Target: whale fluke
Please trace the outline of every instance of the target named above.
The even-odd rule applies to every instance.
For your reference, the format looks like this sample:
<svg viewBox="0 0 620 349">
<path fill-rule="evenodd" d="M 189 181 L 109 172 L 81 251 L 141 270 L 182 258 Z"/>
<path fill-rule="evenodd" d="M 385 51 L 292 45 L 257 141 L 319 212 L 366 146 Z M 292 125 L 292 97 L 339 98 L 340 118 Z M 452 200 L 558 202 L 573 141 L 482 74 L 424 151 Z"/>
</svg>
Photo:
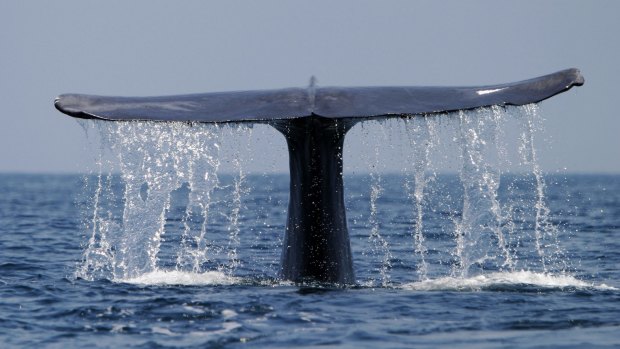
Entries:
<svg viewBox="0 0 620 349">
<path fill-rule="evenodd" d="M 293 88 L 270 90 L 223 92 L 155 97 L 110 97 L 75 94 L 63 94 L 56 99 L 55 106 L 60 111 L 76 118 L 113 120 L 146 120 L 202 122 L 266 122 L 272 120 L 282 120 L 313 116 L 328 118 L 364 118 L 409 116 L 453 111 L 495 105 L 522 105 L 539 102 L 585 82 L 578 69 L 568 69 L 559 72 L 515 83 L 472 87 L 321 87 Z"/>
<path fill-rule="evenodd" d="M 342 154 L 345 134 L 355 123 L 370 119 L 393 117 L 409 117 L 491 106 L 522 105 L 539 102 L 585 83 L 578 69 L 568 69 L 559 72 L 519 82 L 475 87 L 316 87 L 313 79 L 307 88 L 293 88 L 272 90 L 227 92 L 155 97 L 109 97 L 75 94 L 63 94 L 56 99 L 55 106 L 59 111 L 77 118 L 119 121 L 140 120 L 214 123 L 235 122 L 268 123 L 284 135 L 289 151 L 290 179 L 290 194 L 286 232 L 283 247 L 281 270 L 282 278 L 296 282 L 313 281 L 347 284 L 355 283 L 343 195 Z"/>
</svg>

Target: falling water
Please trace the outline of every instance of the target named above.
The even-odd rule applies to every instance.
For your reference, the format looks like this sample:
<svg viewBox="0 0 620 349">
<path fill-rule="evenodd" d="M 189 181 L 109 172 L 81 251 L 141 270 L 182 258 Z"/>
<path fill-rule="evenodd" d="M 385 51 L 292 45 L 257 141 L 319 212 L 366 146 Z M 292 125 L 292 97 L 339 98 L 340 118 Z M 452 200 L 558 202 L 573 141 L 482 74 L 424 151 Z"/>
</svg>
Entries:
<svg viewBox="0 0 620 349">
<path fill-rule="evenodd" d="M 368 222 L 370 226 L 370 234 L 368 238 L 372 251 L 372 255 L 381 257 L 379 270 L 382 286 L 389 285 L 390 279 L 391 261 L 392 257 L 388 241 L 383 237 L 380 231 L 380 221 L 378 215 L 378 202 L 383 190 L 381 182 L 381 174 L 378 169 L 381 165 L 379 149 L 380 149 L 379 142 L 387 140 L 384 132 L 381 137 L 364 137 L 363 142 L 375 150 L 370 154 L 365 154 L 365 159 L 368 165 L 370 177 L 370 212 Z M 368 142 L 372 142 L 371 146 Z M 385 128 L 380 129 L 385 131 Z"/>
<path fill-rule="evenodd" d="M 220 163 L 220 147 L 222 127 L 218 125 L 175 123 L 129 122 L 120 123 L 96 122 L 92 127 L 98 129 L 102 150 L 97 164 L 99 168 L 96 178 L 92 218 L 89 223 L 91 235 L 83 257 L 83 262 L 77 273 L 79 277 L 90 278 L 104 277 L 121 280 L 133 278 L 164 268 L 199 273 L 208 271 L 206 267 L 220 247 L 214 246 L 207 236 L 210 222 L 211 207 L 214 203 L 215 190 L 220 188 L 220 182 L 217 174 Z M 234 183 L 232 211 L 228 214 L 229 229 L 228 256 L 230 262 L 224 268 L 233 269 L 239 264 L 236 254 L 238 246 L 239 221 L 245 187 L 245 175 L 239 158 L 234 158 L 233 163 L 237 173 Z M 180 236 L 171 236 L 166 240 L 166 224 L 172 224 L 167 220 L 177 208 L 172 206 L 173 201 L 183 201 L 183 209 L 179 222 L 182 226 Z M 115 188 L 113 175 L 104 173 L 106 150 L 110 159 L 106 161 L 109 168 L 119 164 L 121 188 Z M 162 244 L 177 240 L 176 255 L 162 252 Z M 233 132 L 247 132 L 240 129 Z"/>
<path fill-rule="evenodd" d="M 439 140 L 437 132 L 437 120 L 431 117 L 416 118 L 406 119 L 406 130 L 409 137 L 409 141 L 411 150 L 408 162 L 412 164 L 413 183 L 408 179 L 405 184 L 409 197 L 414 204 L 414 222 L 413 227 L 414 247 L 415 253 L 419 255 L 419 262 L 417 267 L 418 277 L 426 280 L 428 272 L 427 262 L 425 256 L 427 252 L 424 235 L 424 211 L 426 203 L 425 198 L 427 184 L 435 178 L 435 172 L 433 171 L 430 156 L 431 152 Z"/>
<path fill-rule="evenodd" d="M 462 153 L 461 158 L 462 164 L 460 175 L 464 190 L 462 214 L 461 220 L 457 222 L 455 231 L 456 235 L 457 247 L 455 253 L 459 260 L 459 264 L 453 272 L 461 276 L 467 276 L 471 268 L 485 269 L 485 264 L 492 263 L 497 266 L 497 259 L 504 259 L 499 264 L 500 270 L 505 267 L 512 270 L 513 264 L 512 257 L 507 245 L 501 226 L 504 218 L 498 196 L 501 172 L 499 165 L 499 157 L 501 153 L 497 145 L 497 126 L 501 113 L 500 107 L 494 108 L 480 108 L 472 112 L 459 111 L 459 130 Z M 496 245 L 501 254 L 495 253 L 496 248 L 492 245 Z"/>
<path fill-rule="evenodd" d="M 429 282 L 445 277 L 465 279 L 493 273 L 541 272 L 555 273 L 567 270 L 566 260 L 559 243 L 559 229 L 553 222 L 545 197 L 545 182 L 534 145 L 541 123 L 537 106 L 507 108 L 493 107 L 445 114 L 361 123 L 362 143 L 370 150 L 361 152 L 369 169 L 368 211 L 364 233 L 366 258 L 377 259 L 370 265 L 375 278 L 367 284 L 391 285 L 394 268 L 405 259 L 394 257 L 408 249 L 412 259 L 408 268 L 416 272 L 418 281 Z M 283 215 L 284 208 L 270 208 L 274 200 L 269 196 L 259 208 L 259 212 L 248 212 L 244 200 L 252 188 L 243 164 L 251 149 L 252 129 L 238 125 L 138 122 L 89 122 L 80 123 L 91 137 L 99 138 L 100 149 L 96 160 L 97 172 L 88 182 L 93 188 L 93 200 L 87 223 L 88 236 L 82 261 L 76 273 L 79 277 L 88 279 L 137 280 L 153 272 L 208 274 L 221 281 L 233 275 L 247 264 L 240 254 L 244 217 L 248 214 L 260 216 L 261 224 L 271 224 L 265 217 L 268 211 Z M 394 205 L 395 199 L 384 176 L 386 147 L 400 152 L 402 158 L 404 196 L 401 211 L 384 214 L 381 208 L 384 202 Z M 456 164 L 460 185 L 441 187 L 438 179 L 448 162 Z M 396 217 L 409 233 L 411 244 L 394 243 L 392 219 Z M 236 139 L 232 157 L 226 160 L 222 153 L 222 141 Z M 225 162 L 234 172 L 230 182 L 217 175 Z M 254 243 L 266 249 L 259 227 L 255 225 Z M 506 173 L 511 164 L 518 166 L 525 173 Z M 510 159 L 512 149 L 518 149 L 516 162 Z M 518 133 L 511 144 L 510 132 Z M 393 147 L 400 139 L 405 145 Z M 277 261 L 266 261 L 275 268 Z M 531 259 L 532 250 L 539 260 Z M 213 234 L 214 229 L 227 234 Z"/>
<path fill-rule="evenodd" d="M 537 154 L 535 146 L 535 135 L 536 131 L 542 129 L 542 122 L 537 105 L 532 104 L 524 107 L 521 111 L 523 120 L 519 152 L 521 156 L 522 163 L 530 167 L 535 183 L 535 210 L 534 231 L 536 251 L 541 261 L 543 272 L 547 272 L 551 269 L 565 271 L 567 267 L 565 258 L 559 244 L 558 236 L 559 232 L 557 228 L 550 220 L 550 211 L 546 203 L 545 194 L 546 185 L 544 179 L 542 171 L 538 162 Z"/>
<path fill-rule="evenodd" d="M 232 204 L 232 209 L 228 217 L 228 226 L 229 236 L 228 251 L 227 255 L 229 260 L 228 269 L 228 274 L 232 275 L 236 268 L 241 265 L 238 255 L 238 250 L 240 243 L 240 239 L 239 235 L 240 231 L 240 220 L 243 208 L 242 203 L 242 198 L 250 193 L 250 188 L 246 186 L 246 174 L 244 171 L 242 161 L 243 154 L 249 153 L 250 145 L 247 141 L 251 138 L 252 129 L 239 125 L 235 128 L 228 129 L 231 132 L 242 133 L 243 137 L 240 138 L 247 140 L 244 145 L 239 144 L 233 148 L 236 150 L 232 161 L 234 170 L 237 174 L 233 181 Z"/>
<path fill-rule="evenodd" d="M 368 130 L 363 136 L 375 141 L 363 141 L 370 149 L 365 153 L 370 170 L 370 184 L 368 228 L 370 232 L 369 242 L 375 254 L 385 256 L 381 276 L 384 285 L 390 281 L 390 261 L 395 247 L 390 244 L 390 232 L 384 228 L 379 233 L 379 227 L 387 226 L 380 218 L 380 199 L 384 189 L 381 184 L 381 174 L 376 172 L 379 165 L 379 152 L 389 140 L 380 138 L 394 127 L 405 129 L 408 150 L 405 154 L 405 188 L 411 203 L 412 252 L 415 256 L 414 264 L 419 280 L 428 280 L 449 275 L 454 278 L 463 279 L 491 273 L 517 274 L 522 271 L 562 274 L 569 267 L 558 238 L 559 229 L 551 220 L 551 214 L 545 199 L 545 183 L 534 146 L 535 134 L 541 130 L 541 121 L 536 104 L 520 107 L 493 107 L 406 119 L 404 125 L 385 122 L 372 123 L 379 128 L 374 135 Z M 460 194 L 434 185 L 438 173 L 447 165 L 441 161 L 458 162 L 458 171 L 462 190 Z M 437 235 L 436 231 L 451 230 L 454 238 L 452 247 L 447 247 L 445 238 Z M 539 256 L 538 260 L 530 258 L 532 250 Z M 443 264 L 452 266 L 446 275 Z M 427 237 L 426 230 L 433 231 L 435 236 Z M 447 222 L 436 222 L 442 215 Z M 454 148 L 450 153 L 445 151 L 450 145 Z M 450 160 L 448 153 L 457 157 Z"/>
</svg>

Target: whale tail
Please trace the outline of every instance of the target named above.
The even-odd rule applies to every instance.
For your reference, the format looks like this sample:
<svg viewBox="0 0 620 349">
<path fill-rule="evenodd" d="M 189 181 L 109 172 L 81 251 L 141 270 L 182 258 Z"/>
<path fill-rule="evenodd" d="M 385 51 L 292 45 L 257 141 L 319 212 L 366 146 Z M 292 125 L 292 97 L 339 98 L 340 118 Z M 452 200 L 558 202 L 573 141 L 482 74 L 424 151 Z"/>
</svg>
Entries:
<svg viewBox="0 0 620 349">
<path fill-rule="evenodd" d="M 127 120 L 177 121 L 196 122 L 265 122 L 315 116 L 333 119 L 362 119 L 386 117 L 404 117 L 454 111 L 494 105 L 522 105 L 539 102 L 585 82 L 578 69 L 568 69 L 559 72 L 519 82 L 486 86 L 466 87 L 317 87 L 313 78 L 308 88 L 293 88 L 270 90 L 223 92 L 155 97 L 110 97 L 76 94 L 64 94 L 55 99 L 55 107 L 63 113 L 78 118 L 122 121 Z"/>
<path fill-rule="evenodd" d="M 316 79 L 312 78 L 308 87 L 257 91 L 244 91 L 153 97 L 109 97 L 75 94 L 64 94 L 55 99 L 55 106 L 59 111 L 77 118 L 119 121 L 139 120 L 214 123 L 245 122 L 270 124 L 285 136 L 288 148 L 291 181 L 287 224 L 282 257 L 281 274 L 283 278 L 298 282 L 309 280 L 345 284 L 355 283 L 343 195 L 342 164 L 342 149 L 346 132 L 357 122 L 379 118 L 425 116 L 439 113 L 493 106 L 522 105 L 536 103 L 583 84 L 584 80 L 578 69 L 568 69 L 559 72 L 519 82 L 475 87 L 316 87 Z"/>
</svg>

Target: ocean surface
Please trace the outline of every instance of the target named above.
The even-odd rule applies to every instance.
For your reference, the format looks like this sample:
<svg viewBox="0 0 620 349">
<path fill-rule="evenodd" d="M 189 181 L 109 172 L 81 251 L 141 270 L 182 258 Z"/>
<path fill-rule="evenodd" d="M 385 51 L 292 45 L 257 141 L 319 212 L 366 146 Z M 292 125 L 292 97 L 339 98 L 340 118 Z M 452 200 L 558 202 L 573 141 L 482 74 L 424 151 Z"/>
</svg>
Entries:
<svg viewBox="0 0 620 349">
<path fill-rule="evenodd" d="M 65 175 L 0 174 L 0 348 L 260 348 L 329 347 L 352 348 L 620 348 L 620 175 L 541 175 L 537 172 L 524 175 L 502 175 L 490 196 L 472 197 L 471 187 L 491 188 L 460 175 L 435 175 L 416 193 L 406 175 L 345 175 L 345 195 L 357 284 L 345 287 L 337 285 L 296 285 L 277 279 L 288 199 L 287 175 L 220 175 L 216 190 L 208 190 L 208 226 L 202 229 L 205 215 L 187 209 L 201 198 L 192 198 L 186 185 L 159 191 L 154 185 L 130 186 L 131 178 L 105 174 Z M 133 211 L 127 205 L 147 205 Z M 156 206 L 164 192 L 164 206 Z"/>
</svg>

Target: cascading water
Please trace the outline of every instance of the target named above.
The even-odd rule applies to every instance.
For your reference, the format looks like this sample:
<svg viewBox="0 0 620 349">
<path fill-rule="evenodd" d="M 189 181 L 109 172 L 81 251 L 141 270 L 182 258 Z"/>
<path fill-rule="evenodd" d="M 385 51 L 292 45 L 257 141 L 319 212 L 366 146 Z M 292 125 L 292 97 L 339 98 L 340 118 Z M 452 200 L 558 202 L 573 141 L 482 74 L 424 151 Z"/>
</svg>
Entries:
<svg viewBox="0 0 620 349">
<path fill-rule="evenodd" d="M 229 215 L 227 215 L 229 236 L 228 250 L 227 254 L 229 261 L 228 266 L 228 274 L 232 275 L 237 267 L 239 267 L 241 263 L 238 256 L 238 250 L 240 243 L 240 220 L 243 208 L 242 200 L 244 196 L 248 195 L 251 189 L 246 186 L 246 174 L 243 167 L 243 154 L 250 153 L 250 145 L 247 141 L 251 138 L 252 128 L 243 128 L 240 124 L 237 128 L 230 128 L 228 132 L 247 133 L 241 138 L 246 140 L 245 144 L 238 144 L 234 147 L 235 151 L 232 161 L 234 170 L 236 173 L 232 186 L 232 208 Z"/>
<path fill-rule="evenodd" d="M 405 119 L 404 125 L 387 121 L 370 124 L 379 130 L 366 129 L 363 136 L 376 140 L 364 144 L 371 149 L 362 150 L 362 154 L 379 154 L 387 146 L 380 136 L 387 133 L 393 134 L 392 128 L 405 129 L 408 143 L 403 159 L 405 174 L 404 188 L 411 203 L 410 219 L 413 240 L 411 251 L 414 257 L 411 261 L 421 282 L 442 279 L 448 275 L 454 280 L 470 280 L 487 275 L 503 278 L 513 275 L 518 279 L 535 279 L 537 274 L 564 275 L 568 268 L 568 261 L 560 245 L 558 227 L 552 223 L 550 209 L 546 206 L 544 177 L 536 158 L 535 134 L 541 130 L 541 121 L 536 104 L 520 107 L 492 107 L 439 115 L 430 115 Z M 367 160 L 371 170 L 370 193 L 368 197 L 370 210 L 369 219 L 370 242 L 377 256 L 378 236 L 382 239 L 382 255 L 398 258 L 394 253 L 395 247 L 387 224 L 379 219 L 378 198 L 386 188 L 380 185 L 380 175 L 372 173 L 377 166 L 376 156 Z M 450 185 L 438 183 L 447 181 L 442 177 L 439 181 L 437 171 L 450 171 L 451 165 L 457 168 L 461 191 L 456 193 Z M 449 232 L 453 237 L 451 245 L 443 234 L 437 231 Z M 391 277 L 382 270 L 381 277 L 383 283 Z M 377 234 L 379 226 L 383 226 L 381 235 Z M 515 154 L 510 154 L 512 149 L 519 149 Z M 434 232 L 428 237 L 426 231 Z"/>
<path fill-rule="evenodd" d="M 519 149 L 522 163 L 529 167 L 534 178 L 535 192 L 535 217 L 534 230 L 536 251 L 541 261 L 543 272 L 547 272 L 551 270 L 560 270 L 564 271 L 568 268 L 564 254 L 560 246 L 558 238 L 559 232 L 557 226 L 551 222 L 551 212 L 547 205 L 545 197 L 545 188 L 546 186 L 542 171 L 538 162 L 535 144 L 535 133 L 542 129 L 542 122 L 537 105 L 528 105 L 523 107 L 521 111 L 523 120 L 521 135 L 521 143 Z"/>
<path fill-rule="evenodd" d="M 459 112 L 459 129 L 462 154 L 461 158 L 462 164 L 460 175 L 464 190 L 462 214 L 461 219 L 457 222 L 455 231 L 457 246 L 455 253 L 460 263 L 454 267 L 453 274 L 465 277 L 473 267 L 485 269 L 485 264 L 499 265 L 500 270 L 505 267 L 511 269 L 513 265 L 511 254 L 508 249 L 501 226 L 504 219 L 498 196 L 501 172 L 500 173 L 496 132 L 501 112 L 498 108 L 481 108 L 472 113 Z M 495 262 L 499 258 L 504 260 L 499 263 Z M 499 255 L 494 251 L 499 250 Z"/>
<path fill-rule="evenodd" d="M 381 280 L 381 285 L 385 286 L 390 283 L 391 255 L 390 247 L 388 241 L 382 236 L 380 226 L 378 207 L 378 201 L 383 192 L 381 174 L 378 167 L 382 166 L 380 158 L 380 142 L 388 140 L 384 132 L 380 137 L 364 137 L 362 141 L 364 142 L 366 147 L 374 148 L 374 151 L 364 156 L 369 169 L 370 181 L 369 203 L 370 207 L 368 222 L 370 229 L 368 240 L 370 244 L 370 255 L 380 258 L 378 270 Z M 371 280 L 368 284 L 372 284 Z"/>
<path fill-rule="evenodd" d="M 218 169 L 220 165 L 220 140 L 224 128 L 218 125 L 173 123 L 131 122 L 123 123 L 95 122 L 94 127 L 98 129 L 103 153 L 98 162 L 99 172 L 96 177 L 92 219 L 89 223 L 91 235 L 83 257 L 83 263 L 77 272 L 77 276 L 89 279 L 103 277 L 118 280 L 126 280 L 162 269 L 200 273 L 207 271 L 206 266 L 222 246 L 214 246 L 207 236 L 211 217 L 210 210 L 214 202 L 215 191 L 219 188 Z M 230 236 L 227 255 L 230 260 L 224 267 L 234 269 L 238 263 L 236 256 L 241 206 L 241 198 L 245 191 L 244 182 L 245 175 L 239 159 L 232 159 L 238 172 L 234 182 L 234 197 L 232 211 L 228 217 Z M 103 174 L 105 165 L 113 169 L 118 164 L 121 178 Z M 177 246 L 168 251 L 162 252 L 162 243 L 177 241 Z M 168 231 L 179 231 L 178 236 L 165 237 Z M 181 229 L 165 229 L 171 224 L 179 224 Z M 107 163 L 104 159 L 106 148 L 109 152 Z M 233 132 L 250 132 L 240 128 Z M 171 216 L 179 218 L 169 222 Z"/>
<path fill-rule="evenodd" d="M 372 259 L 369 285 L 379 284 L 386 286 L 417 280 L 416 287 L 433 289 L 432 280 L 474 280 L 481 277 L 515 275 L 560 274 L 567 270 L 567 263 L 559 243 L 559 230 L 552 222 L 551 213 L 545 202 L 545 183 L 534 145 L 535 135 L 540 129 L 540 118 L 535 104 L 522 107 L 492 107 L 452 113 L 362 123 L 363 158 L 370 169 L 370 183 L 364 195 L 369 212 L 362 225 L 365 247 L 356 251 Z M 94 196 L 87 224 L 89 235 L 77 277 L 89 279 L 136 280 L 156 272 L 181 273 L 176 282 L 182 283 L 182 273 L 208 274 L 219 283 L 228 282 L 247 264 L 245 271 L 267 273 L 253 260 L 245 261 L 244 250 L 248 245 L 257 246 L 253 256 L 261 258 L 262 267 L 277 269 L 278 260 L 263 253 L 265 249 L 276 249 L 273 238 L 263 238 L 263 228 L 282 234 L 284 226 L 269 219 L 269 215 L 279 215 L 284 223 L 285 208 L 268 207 L 277 203 L 284 204 L 285 198 L 273 199 L 270 192 L 264 197 L 257 196 L 257 208 L 248 208 L 244 200 L 254 189 L 243 165 L 251 149 L 252 128 L 211 124 L 124 122 L 114 123 L 88 121 L 81 124 L 89 134 L 93 128 L 100 142 L 96 174 L 88 178 Z M 388 188 L 394 177 L 384 177 L 385 155 L 398 157 L 405 176 L 401 177 L 402 211 L 383 213 L 383 202 L 393 205 L 401 200 Z M 408 233 L 410 243 L 406 247 L 394 237 L 394 216 Z M 222 141 L 236 138 L 232 145 L 233 157 L 223 160 Z M 459 185 L 446 184 L 454 178 L 439 173 L 456 165 Z M 223 161 L 232 167 L 233 175 L 224 183 L 220 172 Z M 403 265 L 418 275 L 393 276 Z M 261 223 L 246 227 L 246 215 L 254 215 Z M 355 237 L 361 227 L 354 216 L 350 230 Z M 522 173 L 506 173 L 505 165 L 516 164 Z M 512 145 L 507 134 L 516 129 L 518 133 Z M 518 149 L 516 162 L 509 155 L 512 148 Z M 253 233 L 246 240 L 245 230 Z"/>
<path fill-rule="evenodd" d="M 428 266 L 425 258 L 427 251 L 424 235 L 424 210 L 427 209 L 426 204 L 425 196 L 427 189 L 427 184 L 433 180 L 435 176 L 430 159 L 430 153 L 440 139 L 437 133 L 437 119 L 430 117 L 406 119 L 405 127 L 409 140 L 412 151 L 408 153 L 412 155 L 407 159 L 412 166 L 412 176 L 408 177 L 405 183 L 405 187 L 411 200 L 414 204 L 413 211 L 414 217 L 413 232 L 415 253 L 419 255 L 419 262 L 417 267 L 418 277 L 425 280 L 428 276 Z"/>
</svg>

